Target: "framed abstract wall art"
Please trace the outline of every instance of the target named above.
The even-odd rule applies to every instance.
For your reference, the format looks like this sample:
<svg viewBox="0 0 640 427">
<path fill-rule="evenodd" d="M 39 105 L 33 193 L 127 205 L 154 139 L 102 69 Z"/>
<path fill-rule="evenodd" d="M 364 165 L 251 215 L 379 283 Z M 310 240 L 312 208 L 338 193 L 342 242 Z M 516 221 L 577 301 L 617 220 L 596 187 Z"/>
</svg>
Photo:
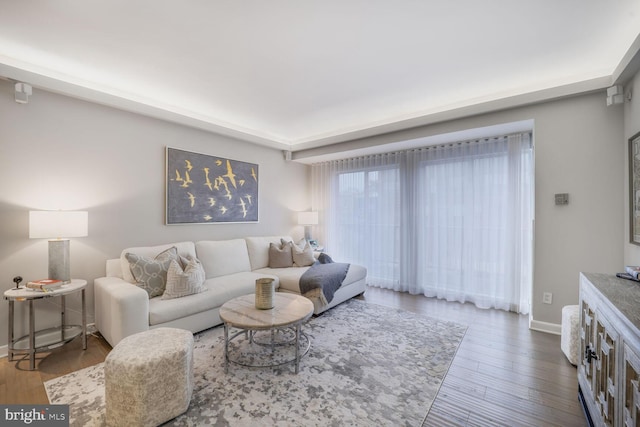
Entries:
<svg viewBox="0 0 640 427">
<path fill-rule="evenodd" d="M 629 139 L 629 188 L 630 224 L 630 242 L 637 245 L 640 245 L 640 133 L 638 133 Z"/>
<path fill-rule="evenodd" d="M 166 152 L 166 221 L 167 225 L 180 224 L 258 222 L 258 191 L 259 169 L 257 164 L 244 162 L 167 147 Z"/>
</svg>

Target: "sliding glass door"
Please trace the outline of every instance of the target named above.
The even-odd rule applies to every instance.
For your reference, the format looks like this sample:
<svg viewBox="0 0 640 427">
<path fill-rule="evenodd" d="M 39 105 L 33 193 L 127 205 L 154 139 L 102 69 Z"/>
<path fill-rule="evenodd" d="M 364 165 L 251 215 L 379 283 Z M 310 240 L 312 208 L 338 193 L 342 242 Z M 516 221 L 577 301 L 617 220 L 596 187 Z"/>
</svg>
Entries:
<svg viewBox="0 0 640 427">
<path fill-rule="evenodd" d="M 369 285 L 463 302 L 470 301 L 481 307 L 497 308 L 525 313 L 529 312 L 532 276 L 533 151 L 529 133 L 501 137 L 321 164 L 313 166 L 314 208 L 321 212 L 327 248 L 336 259 L 356 262 L 369 268 Z"/>
</svg>

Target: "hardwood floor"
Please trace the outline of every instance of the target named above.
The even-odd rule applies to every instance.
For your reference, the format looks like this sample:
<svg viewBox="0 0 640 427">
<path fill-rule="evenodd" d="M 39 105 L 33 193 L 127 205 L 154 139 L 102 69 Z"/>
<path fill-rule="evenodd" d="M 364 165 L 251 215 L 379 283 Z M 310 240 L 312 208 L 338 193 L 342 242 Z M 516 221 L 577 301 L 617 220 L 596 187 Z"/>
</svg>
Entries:
<svg viewBox="0 0 640 427">
<path fill-rule="evenodd" d="M 400 308 L 414 312 L 467 325 L 468 329 L 424 424 L 426 426 L 587 426 L 586 421 L 577 398 L 577 369 L 570 364 L 560 349 L 560 336 L 528 330 L 528 317 L 497 310 L 481 310 L 470 304 L 462 304 L 368 287 L 363 299 L 372 303 Z"/>
<path fill-rule="evenodd" d="M 43 383 L 48 380 L 103 362 L 112 347 L 99 335 L 88 335 L 87 340 L 87 350 L 83 352 L 81 339 L 77 338 L 63 347 L 55 349 L 50 352 L 36 354 L 36 370 L 32 371 L 27 370 L 30 362 L 26 360 L 9 362 L 7 357 L 0 358 L 0 404 L 49 404 Z"/>
<path fill-rule="evenodd" d="M 560 349 L 560 337 L 528 330 L 528 317 L 495 310 L 481 310 L 470 304 L 454 303 L 375 288 L 368 288 L 362 299 L 372 303 L 394 307 L 467 325 L 468 329 L 424 424 L 428 426 L 583 426 L 587 425 L 577 399 L 577 385 L 576 368 L 569 363 Z M 100 336 L 90 336 L 87 351 L 82 351 L 79 339 L 57 350 L 38 355 L 37 371 L 24 371 L 29 362 L 21 362 L 16 370 L 16 362 L 8 362 L 7 358 L 0 359 L 0 403 L 44 404 L 49 403 L 42 382 L 103 361 L 111 348 Z"/>
</svg>

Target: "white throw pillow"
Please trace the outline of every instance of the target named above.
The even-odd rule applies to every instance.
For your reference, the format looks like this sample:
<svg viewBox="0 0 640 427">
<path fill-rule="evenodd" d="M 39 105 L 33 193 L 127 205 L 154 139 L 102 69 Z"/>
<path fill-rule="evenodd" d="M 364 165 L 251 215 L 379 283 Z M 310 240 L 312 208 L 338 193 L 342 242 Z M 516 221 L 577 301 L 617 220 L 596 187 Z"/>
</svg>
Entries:
<svg viewBox="0 0 640 427">
<path fill-rule="evenodd" d="M 177 261 L 173 260 L 170 265 L 167 274 L 167 281 L 166 288 L 161 299 L 172 299 L 207 291 L 207 289 L 204 285 L 205 277 L 205 272 L 203 267 L 199 260 L 195 258 L 188 257 L 187 259 L 181 258 L 181 262 L 185 265 L 184 270 Z"/>
<path fill-rule="evenodd" d="M 314 264 L 316 260 L 314 256 L 313 247 L 312 249 L 310 245 L 305 239 L 298 244 L 291 242 L 290 243 L 292 250 L 292 255 L 294 264 L 299 267 L 310 266 Z"/>
</svg>

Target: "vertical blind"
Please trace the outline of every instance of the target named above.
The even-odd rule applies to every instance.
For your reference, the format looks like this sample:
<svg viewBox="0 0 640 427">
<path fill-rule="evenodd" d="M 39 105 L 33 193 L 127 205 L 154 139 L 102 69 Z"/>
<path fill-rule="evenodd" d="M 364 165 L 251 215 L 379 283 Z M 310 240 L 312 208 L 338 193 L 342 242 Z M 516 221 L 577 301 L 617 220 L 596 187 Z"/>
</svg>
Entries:
<svg viewBox="0 0 640 427">
<path fill-rule="evenodd" d="M 320 211 L 320 223 L 315 233 L 323 237 L 325 246 L 335 259 L 361 264 L 367 267 L 369 285 L 462 302 L 471 302 L 482 308 L 494 308 L 529 313 L 532 281 L 533 153 L 530 133 L 522 133 L 493 138 L 315 164 L 312 168 L 312 202 L 314 210 Z"/>
</svg>

